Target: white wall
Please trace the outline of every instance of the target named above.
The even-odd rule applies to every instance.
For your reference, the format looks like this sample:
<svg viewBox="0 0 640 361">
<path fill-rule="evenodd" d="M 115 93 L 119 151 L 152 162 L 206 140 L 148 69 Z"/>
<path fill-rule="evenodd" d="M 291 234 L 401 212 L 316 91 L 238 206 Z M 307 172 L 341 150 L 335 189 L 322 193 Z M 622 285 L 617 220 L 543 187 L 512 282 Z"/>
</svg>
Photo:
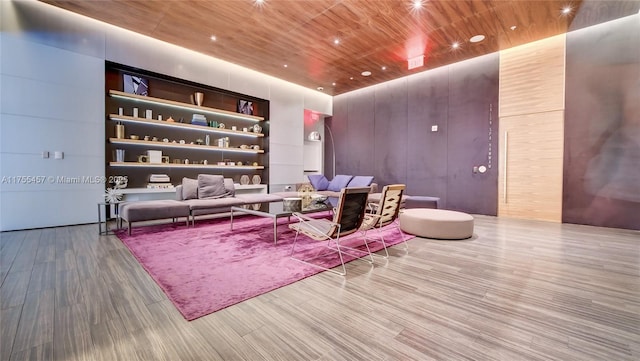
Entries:
<svg viewBox="0 0 640 361">
<path fill-rule="evenodd" d="M 56 181 L 56 177 L 104 176 L 104 120 L 104 61 L 108 60 L 208 85 L 270 100 L 270 186 L 272 190 L 304 180 L 303 170 L 304 108 L 332 115 L 332 98 L 328 95 L 216 59 L 77 15 L 39 2 L 29 1 L 0 2 L 1 25 L 0 42 L 0 184 L 0 231 L 97 222 L 97 202 L 102 199 L 105 184 L 63 184 Z M 53 159 L 53 151 L 64 151 L 64 160 Z M 42 159 L 42 151 L 51 151 L 51 159 Z M 38 178 L 17 178 L 21 176 L 42 177 Z"/>
</svg>

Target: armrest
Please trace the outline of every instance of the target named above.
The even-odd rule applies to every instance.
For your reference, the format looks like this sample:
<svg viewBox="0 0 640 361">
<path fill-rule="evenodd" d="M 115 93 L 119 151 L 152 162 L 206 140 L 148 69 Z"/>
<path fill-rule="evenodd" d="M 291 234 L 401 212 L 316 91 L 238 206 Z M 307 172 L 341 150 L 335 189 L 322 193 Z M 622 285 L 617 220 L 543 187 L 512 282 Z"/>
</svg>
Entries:
<svg viewBox="0 0 640 361">
<path fill-rule="evenodd" d="M 379 222 L 381 215 L 373 214 L 369 214 L 365 213 L 360 229 L 362 230 L 366 230 L 374 228 Z"/>
<path fill-rule="evenodd" d="M 317 219 L 309 217 L 301 213 L 293 212 L 292 215 L 298 219 L 300 223 L 304 224 L 305 227 L 312 230 L 315 234 L 327 236 L 327 232 L 316 226 L 321 224 L 326 227 L 332 228 L 333 227 L 337 227 L 339 233 L 341 226 L 341 224 L 330 221 L 326 219 Z"/>
<path fill-rule="evenodd" d="M 175 188 L 175 200 L 181 201 L 183 200 L 182 193 L 182 185 L 177 185 Z"/>
</svg>

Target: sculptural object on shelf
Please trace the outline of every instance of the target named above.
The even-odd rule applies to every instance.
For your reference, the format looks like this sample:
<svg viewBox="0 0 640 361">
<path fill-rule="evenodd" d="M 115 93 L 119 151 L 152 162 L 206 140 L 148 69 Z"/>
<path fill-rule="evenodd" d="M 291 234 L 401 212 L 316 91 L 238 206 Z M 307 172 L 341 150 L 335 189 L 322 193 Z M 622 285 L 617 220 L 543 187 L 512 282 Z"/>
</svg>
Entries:
<svg viewBox="0 0 640 361">
<path fill-rule="evenodd" d="M 202 106 L 204 97 L 204 94 L 201 92 L 196 92 L 192 95 L 191 96 L 191 100 L 192 104 L 199 106 Z"/>
</svg>

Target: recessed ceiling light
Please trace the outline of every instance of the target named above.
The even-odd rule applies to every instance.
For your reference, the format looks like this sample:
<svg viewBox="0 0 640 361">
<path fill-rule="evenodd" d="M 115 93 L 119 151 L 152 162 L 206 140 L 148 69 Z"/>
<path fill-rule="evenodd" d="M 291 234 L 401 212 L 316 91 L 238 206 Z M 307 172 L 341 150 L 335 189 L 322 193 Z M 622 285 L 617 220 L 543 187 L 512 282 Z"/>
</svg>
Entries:
<svg viewBox="0 0 640 361">
<path fill-rule="evenodd" d="M 476 35 L 472 37 L 471 37 L 469 41 L 473 43 L 476 43 L 484 40 L 485 38 L 485 36 L 483 35 Z"/>
<path fill-rule="evenodd" d="M 320 86 L 321 87 L 317 87 L 318 92 L 319 91 L 323 91 L 324 89 L 324 88 Z"/>
<path fill-rule="evenodd" d="M 210 38 L 210 40 L 215 41 L 217 40 L 217 37 L 215 35 L 211 35 Z"/>
<path fill-rule="evenodd" d="M 351 77 L 350 76 L 350 80 L 353 80 L 355 78 Z"/>
<path fill-rule="evenodd" d="M 258 6 L 260 6 L 264 4 L 264 0 L 254 0 L 254 4 Z"/>
<path fill-rule="evenodd" d="M 458 49 L 460 46 L 461 45 L 457 42 L 453 42 L 455 43 L 452 43 L 451 47 L 454 49 Z"/>
<path fill-rule="evenodd" d="M 383 71 L 387 69 L 387 67 L 386 66 L 382 66 L 381 69 L 382 71 L 383 69 Z"/>
<path fill-rule="evenodd" d="M 418 10 L 418 9 L 422 8 L 423 2 L 422 4 L 422 0 L 413 0 L 412 2 L 412 6 L 414 10 Z"/>
<path fill-rule="evenodd" d="M 333 81 L 332 86 L 335 86 L 337 84 L 334 82 Z"/>
<path fill-rule="evenodd" d="M 512 30 L 512 31 L 516 29 L 518 27 L 514 25 L 509 28 Z"/>
<path fill-rule="evenodd" d="M 572 10 L 573 9 L 569 6 L 565 6 L 562 10 L 562 14 L 566 15 L 569 14 Z"/>
<path fill-rule="evenodd" d="M 340 40 L 336 38 L 336 40 L 335 38 L 333 42 L 336 46 L 337 45 L 340 43 Z"/>
<path fill-rule="evenodd" d="M 284 64 L 283 67 L 286 68 L 288 67 L 288 64 Z"/>
<path fill-rule="evenodd" d="M 360 74 L 363 76 L 370 76 L 372 74 L 371 71 L 364 71 Z"/>
</svg>

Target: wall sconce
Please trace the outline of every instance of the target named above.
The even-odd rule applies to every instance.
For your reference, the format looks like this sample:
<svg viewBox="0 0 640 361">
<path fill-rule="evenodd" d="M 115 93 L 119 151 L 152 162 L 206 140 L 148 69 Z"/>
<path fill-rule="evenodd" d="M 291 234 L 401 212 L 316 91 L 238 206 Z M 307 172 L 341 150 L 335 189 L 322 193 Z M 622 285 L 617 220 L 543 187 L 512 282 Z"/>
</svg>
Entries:
<svg viewBox="0 0 640 361">
<path fill-rule="evenodd" d="M 309 133 L 308 138 L 309 141 L 320 141 L 321 139 L 320 133 L 317 131 L 313 131 Z"/>
</svg>

